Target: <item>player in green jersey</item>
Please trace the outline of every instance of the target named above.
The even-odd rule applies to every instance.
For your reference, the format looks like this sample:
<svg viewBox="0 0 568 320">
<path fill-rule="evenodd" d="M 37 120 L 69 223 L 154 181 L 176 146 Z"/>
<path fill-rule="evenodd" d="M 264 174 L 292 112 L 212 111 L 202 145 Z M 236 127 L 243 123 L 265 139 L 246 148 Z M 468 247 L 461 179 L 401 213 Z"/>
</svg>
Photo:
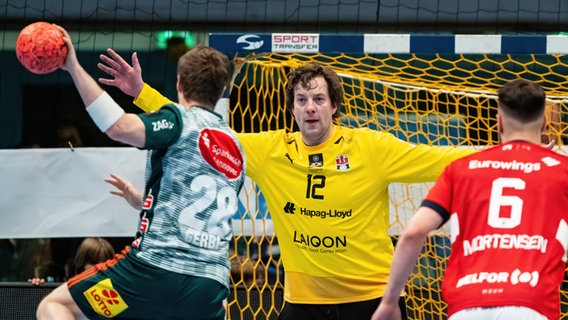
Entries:
<svg viewBox="0 0 568 320">
<path fill-rule="evenodd" d="M 100 130 L 113 139 L 148 151 L 146 187 L 143 194 L 136 194 L 136 201 L 130 203 L 141 210 L 136 236 L 132 244 L 114 259 L 98 265 L 70 279 L 43 299 L 38 308 L 37 319 L 73 319 L 87 317 L 91 319 L 194 319 L 223 320 L 226 316 L 224 304 L 229 292 L 229 265 L 228 248 L 232 237 L 231 218 L 237 208 L 239 192 L 244 182 L 245 159 L 241 145 L 222 117 L 214 112 L 214 106 L 225 90 L 230 78 L 229 59 L 217 50 L 201 45 L 184 54 L 178 61 L 177 79 L 178 103 L 167 103 L 154 112 L 139 114 L 126 113 L 96 82 L 79 64 L 69 34 L 61 27 L 69 51 L 63 69 L 69 72 L 91 117 Z M 115 175 L 106 180 L 122 191 L 127 189 Z"/>
</svg>

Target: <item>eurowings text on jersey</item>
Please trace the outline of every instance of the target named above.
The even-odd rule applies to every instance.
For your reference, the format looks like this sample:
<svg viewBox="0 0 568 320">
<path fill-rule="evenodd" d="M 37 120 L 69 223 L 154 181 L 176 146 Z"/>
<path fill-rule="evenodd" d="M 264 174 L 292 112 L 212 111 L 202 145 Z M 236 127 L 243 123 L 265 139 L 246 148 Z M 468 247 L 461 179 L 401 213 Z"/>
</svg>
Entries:
<svg viewBox="0 0 568 320">
<path fill-rule="evenodd" d="M 534 171 L 538 171 L 542 168 L 540 163 L 520 162 L 515 160 L 511 161 L 489 160 L 471 160 L 468 167 L 470 170 L 477 169 L 486 169 L 505 170 L 522 171 L 525 173 L 530 173 Z"/>
</svg>

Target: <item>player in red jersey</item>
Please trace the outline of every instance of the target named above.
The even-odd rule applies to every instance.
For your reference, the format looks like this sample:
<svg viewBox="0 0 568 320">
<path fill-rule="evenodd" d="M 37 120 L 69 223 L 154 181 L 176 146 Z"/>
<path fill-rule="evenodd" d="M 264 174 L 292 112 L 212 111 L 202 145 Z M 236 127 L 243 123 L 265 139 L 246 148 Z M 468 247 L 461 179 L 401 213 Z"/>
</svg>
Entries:
<svg viewBox="0 0 568 320">
<path fill-rule="evenodd" d="M 407 226 L 397 245 L 386 292 L 372 320 L 400 319 L 398 303 L 399 298 L 429 232 L 450 221 L 452 249 L 442 287 L 443 296 L 448 305 L 449 320 L 478 319 L 560 319 L 559 286 L 563 279 L 566 263 L 568 240 L 568 158 L 539 145 L 544 124 L 545 93 L 538 84 L 519 78 L 506 84 L 500 89 L 497 120 L 502 144 L 455 161 L 447 167 Z"/>
</svg>

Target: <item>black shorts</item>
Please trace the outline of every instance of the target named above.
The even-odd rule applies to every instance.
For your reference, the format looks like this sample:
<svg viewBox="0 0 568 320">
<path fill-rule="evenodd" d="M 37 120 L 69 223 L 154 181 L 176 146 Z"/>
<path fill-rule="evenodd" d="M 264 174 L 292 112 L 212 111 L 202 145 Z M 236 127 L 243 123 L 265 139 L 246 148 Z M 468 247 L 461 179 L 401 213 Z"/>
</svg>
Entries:
<svg viewBox="0 0 568 320">
<path fill-rule="evenodd" d="M 369 320 L 377 308 L 381 300 L 381 298 L 371 300 L 358 302 L 338 304 L 295 304 L 286 302 L 277 320 Z M 399 301 L 399 305 L 401 310 L 401 320 L 407 320 L 405 299 L 402 296 Z"/>
<path fill-rule="evenodd" d="M 212 279 L 181 274 L 161 269 L 148 264 L 137 258 L 131 253 L 127 253 L 107 262 L 98 265 L 72 278 L 67 282 L 70 293 L 82 312 L 90 319 L 186 319 L 221 320 L 225 319 L 225 313 L 222 301 L 228 297 L 228 289 L 220 283 Z"/>
</svg>

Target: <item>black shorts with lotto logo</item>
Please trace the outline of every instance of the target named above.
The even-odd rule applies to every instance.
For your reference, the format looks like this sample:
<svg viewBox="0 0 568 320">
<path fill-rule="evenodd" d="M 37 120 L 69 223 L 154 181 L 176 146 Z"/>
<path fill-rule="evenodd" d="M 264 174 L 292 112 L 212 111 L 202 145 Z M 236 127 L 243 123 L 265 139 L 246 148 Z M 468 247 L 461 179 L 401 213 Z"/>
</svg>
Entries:
<svg viewBox="0 0 568 320">
<path fill-rule="evenodd" d="M 181 274 L 161 269 L 148 264 L 136 257 L 126 249 L 121 255 L 116 255 L 115 259 L 100 264 L 70 279 L 67 283 L 71 295 L 84 314 L 90 319 L 165 319 L 220 320 L 226 319 L 222 301 L 228 297 L 228 289 L 220 283 L 212 279 Z"/>
</svg>

